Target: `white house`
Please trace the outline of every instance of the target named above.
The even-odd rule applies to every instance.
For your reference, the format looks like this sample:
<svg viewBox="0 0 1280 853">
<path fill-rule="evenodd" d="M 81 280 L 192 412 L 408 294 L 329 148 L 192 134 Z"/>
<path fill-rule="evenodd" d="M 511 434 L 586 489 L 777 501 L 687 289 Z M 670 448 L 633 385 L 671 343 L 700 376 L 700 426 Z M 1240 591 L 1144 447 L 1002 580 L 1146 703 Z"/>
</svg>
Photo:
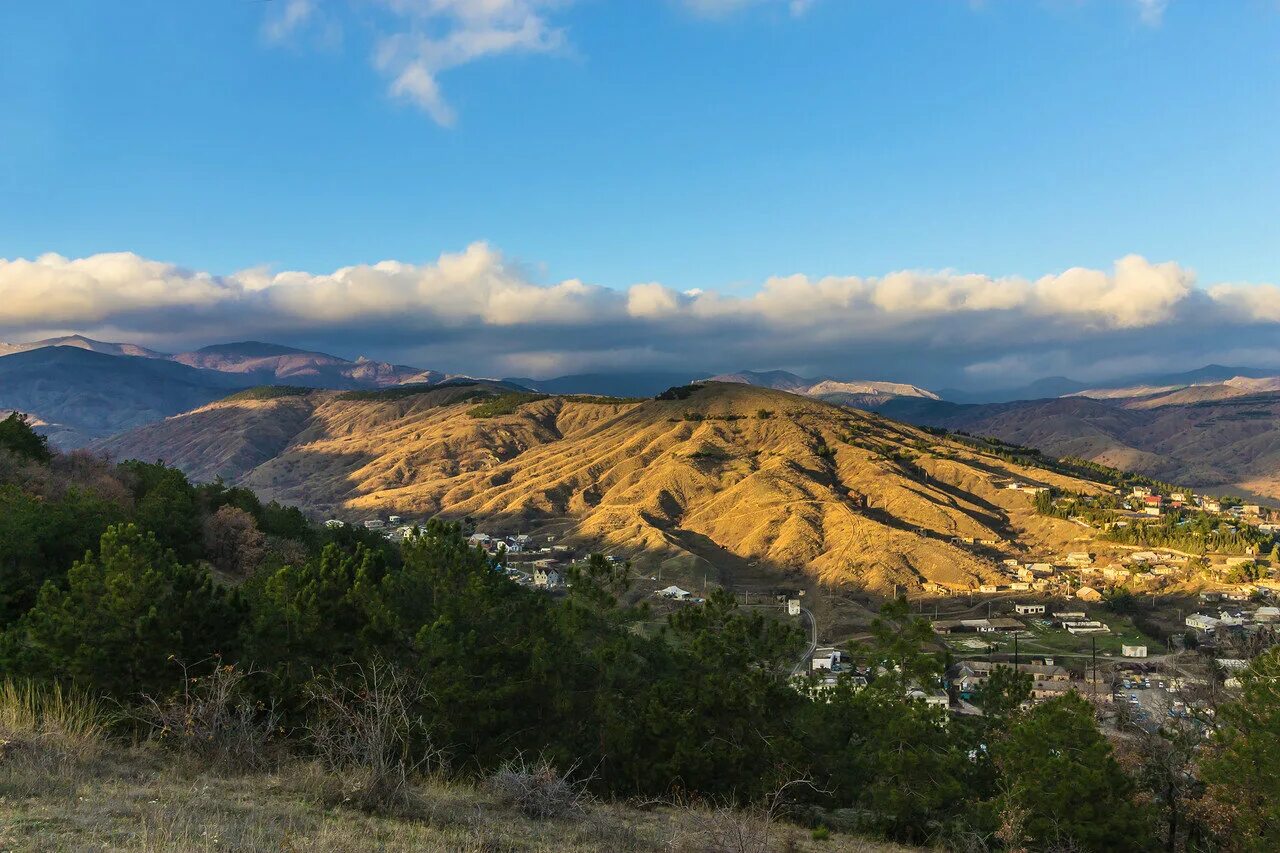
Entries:
<svg viewBox="0 0 1280 853">
<path fill-rule="evenodd" d="M 560 586 L 562 580 L 559 572 L 554 569 L 540 567 L 535 569 L 533 576 L 533 582 L 535 587 L 550 589 Z"/>
<path fill-rule="evenodd" d="M 1210 632 L 1216 629 L 1219 625 L 1219 620 L 1214 617 L 1202 614 L 1197 613 L 1186 616 L 1185 620 L 1185 626 L 1199 631 Z"/>
<path fill-rule="evenodd" d="M 686 600 L 692 597 L 691 593 L 673 585 L 657 592 L 657 594 L 662 597 L 678 600 Z"/>
<path fill-rule="evenodd" d="M 1253 615 L 1255 620 L 1259 622 L 1273 622 L 1280 621 L 1280 607 L 1270 606 L 1264 606 L 1258 608 Z"/>
<path fill-rule="evenodd" d="M 821 648 L 815 650 L 811 665 L 812 670 L 837 670 L 844 664 L 849 662 L 849 658 L 843 650 L 832 648 Z"/>
<path fill-rule="evenodd" d="M 1126 644 L 1122 646 L 1122 656 L 1130 658 L 1146 658 L 1148 653 L 1146 645 L 1128 645 Z"/>
<path fill-rule="evenodd" d="M 1015 604 L 1015 612 L 1019 615 L 1041 615 L 1046 613 L 1046 606 L 1043 604 Z"/>
<path fill-rule="evenodd" d="M 326 528 L 335 529 L 345 527 L 345 523 L 343 521 L 336 519 L 329 519 L 324 524 Z"/>
</svg>

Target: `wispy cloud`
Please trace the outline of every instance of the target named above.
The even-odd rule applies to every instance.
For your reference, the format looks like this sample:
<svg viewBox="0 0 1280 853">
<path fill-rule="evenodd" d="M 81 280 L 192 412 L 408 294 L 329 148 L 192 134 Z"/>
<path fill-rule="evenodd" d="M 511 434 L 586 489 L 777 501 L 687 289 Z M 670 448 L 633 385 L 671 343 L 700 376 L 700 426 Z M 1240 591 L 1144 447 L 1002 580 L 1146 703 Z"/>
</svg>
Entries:
<svg viewBox="0 0 1280 853">
<path fill-rule="evenodd" d="M 720 18 L 753 6 L 785 5 L 792 15 L 799 17 L 804 14 L 818 2 L 818 0 L 681 0 L 682 4 L 697 15 L 710 18 Z"/>
<path fill-rule="evenodd" d="M 452 126 L 456 120 L 455 112 L 441 91 L 440 76 L 447 71 L 483 59 L 511 53 L 547 54 L 562 51 L 568 44 L 564 29 L 551 23 L 548 14 L 569 5 L 570 0 L 376 0 L 408 29 L 379 38 L 375 52 L 375 66 L 390 78 L 389 91 L 395 97 L 407 99 L 425 111 L 441 126 Z"/>
<path fill-rule="evenodd" d="M 1170 0 L 1134 0 L 1137 4 L 1140 18 L 1144 24 L 1155 27 L 1161 25 Z"/>
<path fill-rule="evenodd" d="M 314 0 L 287 0 L 279 8 L 271 10 L 263 25 L 263 34 L 272 41 L 283 41 L 305 25 L 313 18 L 316 9 Z"/>
</svg>

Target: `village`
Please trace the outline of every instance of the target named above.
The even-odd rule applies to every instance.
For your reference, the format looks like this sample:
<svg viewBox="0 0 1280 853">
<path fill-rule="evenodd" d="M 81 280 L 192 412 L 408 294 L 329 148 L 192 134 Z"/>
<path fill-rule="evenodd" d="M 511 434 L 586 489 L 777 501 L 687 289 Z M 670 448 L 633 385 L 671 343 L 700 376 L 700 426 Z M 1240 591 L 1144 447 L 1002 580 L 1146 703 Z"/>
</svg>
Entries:
<svg viewBox="0 0 1280 853">
<path fill-rule="evenodd" d="M 1247 664 L 1249 658 L 1273 644 L 1280 621 L 1280 568 L 1274 550 L 1274 536 L 1280 525 L 1275 510 L 1177 491 L 1165 495 L 1143 485 L 1100 502 L 1106 512 L 1066 517 L 1093 534 L 1081 537 L 1081 549 L 1053 555 L 1002 558 L 996 569 L 1005 580 L 960 590 L 925 583 L 915 606 L 932 628 L 937 648 L 948 664 L 936 683 L 911 683 L 907 695 L 954 714 L 981 715 L 982 690 L 996 667 L 1007 666 L 1032 677 L 1031 702 L 1041 702 L 1073 691 L 1095 703 L 1103 723 L 1157 725 L 1163 719 L 1211 715 L 1211 696 L 1234 686 L 1232 674 Z M 495 566 L 514 583 L 553 594 L 565 589 L 570 567 L 590 554 L 553 533 L 484 532 L 469 518 L 463 525 L 470 544 L 495 558 Z M 828 689 L 842 681 L 859 690 L 884 673 L 856 661 L 857 641 L 820 646 L 814 614 L 800 606 L 802 593 L 773 591 L 742 597 L 793 623 L 807 623 L 814 639 L 792 674 L 801 689 Z M 1096 535 L 1172 514 L 1214 517 L 1214 529 L 1231 536 L 1243 529 L 1252 537 L 1242 554 L 1185 551 L 1169 547 L 1146 547 Z M 675 584 L 664 584 L 659 570 L 638 592 L 664 602 L 658 616 L 675 607 L 701 604 L 704 598 Z M 420 525 L 394 515 L 351 523 L 397 542 L 411 537 Z M 1043 486 L 1011 481 L 1004 488 L 1025 492 L 1056 512 L 1062 507 Z M 997 548 L 1002 542 L 957 538 L 954 545 Z M 621 564 L 625 557 L 607 553 L 604 559 Z M 325 524 L 337 528 L 348 523 L 333 518 Z M 1266 558 L 1260 554 L 1266 541 L 1272 546 Z"/>
</svg>

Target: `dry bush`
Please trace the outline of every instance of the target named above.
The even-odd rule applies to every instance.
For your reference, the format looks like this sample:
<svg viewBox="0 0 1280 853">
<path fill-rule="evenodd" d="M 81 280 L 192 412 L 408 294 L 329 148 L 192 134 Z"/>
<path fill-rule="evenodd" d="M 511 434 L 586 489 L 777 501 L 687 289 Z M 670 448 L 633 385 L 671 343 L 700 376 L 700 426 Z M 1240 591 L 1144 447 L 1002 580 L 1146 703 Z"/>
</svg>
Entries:
<svg viewBox="0 0 1280 853">
<path fill-rule="evenodd" d="M 797 849 L 799 837 L 795 827 L 782 822 L 791 805 L 790 794 L 800 787 L 814 788 L 808 779 L 796 779 L 782 785 L 756 805 L 744 808 L 727 803 L 708 808 L 696 802 L 674 802 L 672 807 L 695 816 L 687 823 L 697 829 L 675 836 L 670 845 L 674 850 L 704 853 L 773 853 Z"/>
<path fill-rule="evenodd" d="M 486 789 L 503 804 L 514 808 L 527 817 L 538 819 L 559 818 L 581 812 L 588 799 L 585 787 L 590 780 L 569 781 L 577 765 L 564 774 L 558 773 L 552 764 L 543 757 L 529 763 L 522 755 L 506 762 L 486 780 Z"/>
<path fill-rule="evenodd" d="M 273 706 L 253 699 L 246 691 L 244 681 L 258 671 L 218 663 L 209 675 L 191 677 L 190 667 L 183 665 L 183 691 L 165 701 L 144 695 L 140 708 L 132 716 L 150 729 L 152 737 L 160 742 L 197 757 L 219 770 L 244 771 L 261 769 L 269 764 L 275 756 L 274 742 L 280 731 L 280 717 Z"/>
<path fill-rule="evenodd" d="M 370 811 L 402 810 L 416 803 L 411 781 L 416 776 L 440 768 L 443 755 L 431 745 L 425 721 L 414 710 L 427 698 L 422 682 L 389 663 L 375 660 L 367 665 L 353 663 L 314 677 L 306 690 L 312 715 L 305 732 L 308 743 L 327 771 L 338 775 L 344 787 L 342 799 Z"/>
</svg>

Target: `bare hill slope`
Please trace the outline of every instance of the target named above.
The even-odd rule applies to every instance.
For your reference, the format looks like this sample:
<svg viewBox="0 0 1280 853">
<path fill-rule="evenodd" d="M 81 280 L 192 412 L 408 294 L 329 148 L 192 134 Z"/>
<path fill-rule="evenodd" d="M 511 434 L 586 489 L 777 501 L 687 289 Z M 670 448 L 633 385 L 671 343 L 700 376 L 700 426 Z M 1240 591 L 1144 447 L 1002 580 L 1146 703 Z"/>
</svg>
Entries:
<svg viewBox="0 0 1280 853">
<path fill-rule="evenodd" d="M 631 402 L 598 398 L 492 396 L 502 389 L 459 386 L 412 394 L 312 392 L 266 399 L 221 401 L 99 444 L 115 456 L 160 457 L 202 479 L 219 474 L 262 494 L 321 513 L 357 518 L 392 512 L 411 518 L 472 516 L 499 530 L 551 530 L 678 569 L 711 564 L 727 582 L 761 582 L 795 572 L 831 584 L 849 583 L 885 591 L 898 583 L 917 590 L 927 581 L 967 589 L 993 577 L 994 558 L 1026 548 L 1052 547 L 1079 535 L 1078 527 L 1034 515 L 1027 495 L 998 488 L 1009 477 L 1089 491 L 1095 486 L 1038 470 L 1026 470 L 928 433 L 872 415 L 769 389 L 714 383 L 693 389 L 685 399 Z M 476 417 L 477 398 L 498 399 L 496 417 Z M 955 537 L 1001 543 L 985 549 L 953 545 Z"/>
</svg>

